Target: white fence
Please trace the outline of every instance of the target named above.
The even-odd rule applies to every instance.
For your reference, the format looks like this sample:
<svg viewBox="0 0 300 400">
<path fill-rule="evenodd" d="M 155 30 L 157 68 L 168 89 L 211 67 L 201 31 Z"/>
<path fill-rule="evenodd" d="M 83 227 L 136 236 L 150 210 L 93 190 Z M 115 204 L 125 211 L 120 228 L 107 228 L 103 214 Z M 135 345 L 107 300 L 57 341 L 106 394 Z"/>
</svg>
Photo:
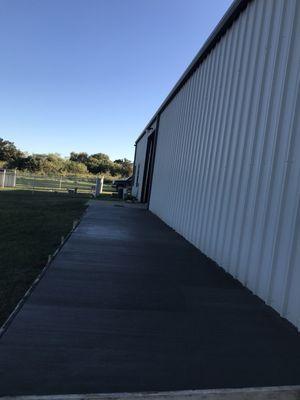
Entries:
<svg viewBox="0 0 300 400">
<path fill-rule="evenodd" d="M 15 187 L 16 185 L 16 170 L 12 170 L 0 169 L 0 187 L 4 188 L 5 187 Z"/>
<path fill-rule="evenodd" d="M 42 175 L 22 174 L 17 174 L 16 183 L 16 188 L 22 190 L 44 191 L 63 192 L 74 192 L 79 193 L 94 194 L 96 187 L 96 178 L 89 178 L 74 176 L 46 176 Z"/>
<path fill-rule="evenodd" d="M 112 189 L 110 185 L 104 185 L 104 179 L 97 177 L 60 176 L 52 176 L 28 174 L 21 173 L 16 170 L 12 170 L 0 169 L 0 188 L 4 188 L 9 187 L 21 190 L 46 191 L 59 192 L 69 192 L 90 194 L 97 196 L 104 191 L 111 191 Z"/>
</svg>

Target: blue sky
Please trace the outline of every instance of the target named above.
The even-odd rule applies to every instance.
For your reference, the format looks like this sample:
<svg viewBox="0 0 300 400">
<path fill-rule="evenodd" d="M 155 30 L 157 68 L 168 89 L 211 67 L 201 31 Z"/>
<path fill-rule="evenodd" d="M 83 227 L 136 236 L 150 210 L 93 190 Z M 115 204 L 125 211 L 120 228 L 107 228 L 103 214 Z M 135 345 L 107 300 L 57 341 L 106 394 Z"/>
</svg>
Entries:
<svg viewBox="0 0 300 400">
<path fill-rule="evenodd" d="M 38 153 L 57 152 L 66 157 L 71 151 L 85 151 L 89 153 L 103 152 L 109 154 L 112 159 L 125 157 L 133 159 L 135 140 L 186 68 L 230 5 L 232 0 L 0 0 L 0 137 L 14 141 L 18 147 L 25 151 Z"/>
</svg>

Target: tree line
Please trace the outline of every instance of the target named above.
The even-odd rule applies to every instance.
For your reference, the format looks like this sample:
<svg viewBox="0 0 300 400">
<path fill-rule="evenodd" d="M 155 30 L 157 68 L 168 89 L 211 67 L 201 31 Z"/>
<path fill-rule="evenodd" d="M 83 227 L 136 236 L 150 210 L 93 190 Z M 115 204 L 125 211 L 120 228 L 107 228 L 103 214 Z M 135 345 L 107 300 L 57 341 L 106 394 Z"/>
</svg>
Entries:
<svg viewBox="0 0 300 400">
<path fill-rule="evenodd" d="M 76 175 L 86 175 L 90 174 L 101 175 L 116 177 L 129 177 L 132 173 L 132 162 L 125 158 L 112 161 L 109 156 L 103 153 L 97 153 L 90 155 L 84 152 L 72 152 L 68 158 L 62 158 L 58 153 L 40 154 L 30 154 L 23 152 L 17 148 L 13 142 L 0 138 L 0 165 L 2 168 L 13 169 L 17 168 L 19 170 L 31 173 L 45 174 Z"/>
</svg>

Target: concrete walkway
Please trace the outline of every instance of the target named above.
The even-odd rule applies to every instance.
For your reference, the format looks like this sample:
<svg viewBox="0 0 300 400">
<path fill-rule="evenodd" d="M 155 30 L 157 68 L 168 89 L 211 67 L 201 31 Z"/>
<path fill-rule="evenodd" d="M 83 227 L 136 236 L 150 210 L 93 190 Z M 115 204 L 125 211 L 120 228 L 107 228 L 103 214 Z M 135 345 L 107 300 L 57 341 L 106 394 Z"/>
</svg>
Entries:
<svg viewBox="0 0 300 400">
<path fill-rule="evenodd" d="M 93 202 L 84 218 L 23 307 L 0 340 L 0 395 L 53 394 L 124 392 L 291 385 L 300 384 L 300 337 L 294 328 L 264 304 L 148 211 L 135 206 L 120 206 L 103 202 Z"/>
</svg>

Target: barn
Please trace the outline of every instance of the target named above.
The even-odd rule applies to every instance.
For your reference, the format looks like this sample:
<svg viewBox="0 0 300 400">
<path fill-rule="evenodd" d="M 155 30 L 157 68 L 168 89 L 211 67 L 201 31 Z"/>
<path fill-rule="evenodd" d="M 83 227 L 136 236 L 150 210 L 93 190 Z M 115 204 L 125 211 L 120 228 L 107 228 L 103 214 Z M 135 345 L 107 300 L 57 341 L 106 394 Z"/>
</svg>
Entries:
<svg viewBox="0 0 300 400">
<path fill-rule="evenodd" d="M 287 319 L 300 329 L 300 93 L 300 2 L 296 0 L 236 0 L 229 9 L 161 106 L 136 140 L 133 193 L 139 201 L 146 203 L 150 211 L 156 215 Z"/>
</svg>

